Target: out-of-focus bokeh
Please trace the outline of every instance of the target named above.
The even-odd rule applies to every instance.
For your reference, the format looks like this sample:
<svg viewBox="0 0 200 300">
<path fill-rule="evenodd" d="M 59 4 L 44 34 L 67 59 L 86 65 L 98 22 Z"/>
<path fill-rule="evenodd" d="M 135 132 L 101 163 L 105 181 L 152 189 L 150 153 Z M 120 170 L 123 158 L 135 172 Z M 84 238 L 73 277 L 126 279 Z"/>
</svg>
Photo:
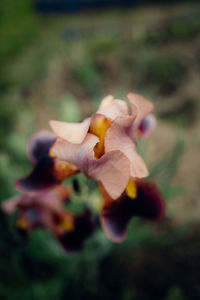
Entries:
<svg viewBox="0 0 200 300">
<path fill-rule="evenodd" d="M 95 111 L 101 99 L 106 95 L 111 94 L 120 99 L 126 99 L 126 94 L 132 91 L 142 94 L 154 102 L 158 125 L 154 134 L 147 140 L 139 141 L 139 151 L 144 158 L 149 168 L 152 180 L 156 181 L 167 201 L 167 213 L 165 218 L 156 225 L 139 220 L 133 220 L 130 225 L 128 235 L 123 244 L 115 244 L 108 240 L 104 233 L 100 230 L 87 242 L 83 251 L 76 254 L 66 254 L 46 230 L 35 230 L 27 240 L 19 235 L 15 228 L 16 216 L 8 217 L 0 212 L 0 300 L 53 300 L 76 299 L 169 300 L 200 299 L 200 170 L 200 55 L 200 6 L 198 2 L 164 2 L 154 3 L 134 1 L 120 1 L 110 1 L 110 6 L 106 7 L 106 1 L 59 1 L 55 1 L 1 0 L 0 5 L 0 197 L 1 201 L 18 193 L 14 188 L 14 181 L 28 173 L 32 169 L 26 154 L 27 142 L 31 135 L 41 129 L 48 128 L 48 120 L 78 121 Z M 94 193 L 92 206 L 100 195 Z M 88 202 L 83 193 L 81 201 Z"/>
</svg>

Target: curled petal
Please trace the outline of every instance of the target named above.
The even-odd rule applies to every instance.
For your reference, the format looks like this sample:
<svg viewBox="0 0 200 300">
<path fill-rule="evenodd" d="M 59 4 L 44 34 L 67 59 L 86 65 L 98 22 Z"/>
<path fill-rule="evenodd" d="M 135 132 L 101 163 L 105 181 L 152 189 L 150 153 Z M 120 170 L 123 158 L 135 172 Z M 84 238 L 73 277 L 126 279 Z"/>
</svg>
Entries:
<svg viewBox="0 0 200 300">
<path fill-rule="evenodd" d="M 48 188 L 52 188 L 63 181 L 64 179 L 69 177 L 75 174 L 80 171 L 73 165 L 67 162 L 60 160 L 56 158 L 47 157 L 43 157 L 40 161 L 38 161 L 30 175 L 24 178 L 17 181 L 16 184 L 16 188 L 23 192 L 28 192 L 32 193 L 39 192 Z"/>
<path fill-rule="evenodd" d="M 114 97 L 111 95 L 107 95 L 107 96 L 103 98 L 99 107 L 98 111 L 100 110 L 104 110 L 110 106 L 110 104 L 111 106 L 114 100 Z"/>
<path fill-rule="evenodd" d="M 140 136 L 141 135 L 144 138 L 146 138 L 150 136 L 154 130 L 156 126 L 157 123 L 156 120 L 155 116 L 152 114 L 147 115 L 144 119 L 143 119 L 138 128 L 138 132 Z"/>
<path fill-rule="evenodd" d="M 54 120 L 50 121 L 50 126 L 57 136 L 71 143 L 78 144 L 82 143 L 85 138 L 89 128 L 90 124 L 90 118 L 86 118 L 82 123 L 69 123 L 65 122 L 55 121 Z"/>
<path fill-rule="evenodd" d="M 51 149 L 51 152 L 59 159 L 67 162 L 75 166 L 80 170 L 87 175 L 88 175 L 88 169 L 89 161 L 95 160 L 94 159 L 94 152 L 93 150 L 95 146 L 98 142 L 99 138 L 92 134 L 87 134 L 87 135 L 84 141 L 80 144 L 76 144 L 70 143 L 62 139 L 58 139 Z"/>
<path fill-rule="evenodd" d="M 118 117 L 121 116 L 130 114 L 129 113 L 127 103 L 121 100 L 114 99 L 114 97 L 112 96 L 108 96 L 103 99 L 99 108 L 97 112 L 98 113 L 103 115 L 109 119 L 113 120 Z"/>
<path fill-rule="evenodd" d="M 129 93 L 127 96 L 129 100 L 133 115 L 134 113 L 135 115 L 135 111 L 137 108 L 136 114 L 136 118 L 134 124 L 134 129 L 137 128 L 144 118 L 153 111 L 154 107 L 152 103 L 144 97 L 140 95 L 133 93 Z"/>
<path fill-rule="evenodd" d="M 53 133 L 48 131 L 40 131 L 31 138 L 28 145 L 28 154 L 30 159 L 35 165 L 33 170 L 31 174 L 24 178 L 17 181 L 16 184 L 17 189 L 23 192 L 36 192 L 43 189 L 49 188 L 60 182 L 61 182 L 60 176 L 56 176 L 63 172 L 62 168 L 58 168 L 58 164 L 56 159 L 50 157 L 50 149 L 55 142 L 57 136 Z"/>
<path fill-rule="evenodd" d="M 127 133 L 129 130 L 130 126 L 132 126 L 133 121 L 135 117 L 134 116 L 130 116 L 126 117 L 120 117 L 115 120 L 108 129 L 106 133 L 105 140 L 105 153 L 116 150 L 120 150 L 123 154 L 127 156 L 128 159 L 130 164 L 130 168 L 131 176 L 134 177 L 140 178 L 147 177 L 148 175 L 148 171 L 144 162 L 142 158 L 137 154 L 136 149 L 136 142 L 130 138 L 128 134 Z"/>
<path fill-rule="evenodd" d="M 91 220 L 91 215 L 89 210 L 85 210 L 85 212 L 84 213 L 80 215 L 75 217 L 74 222 L 74 229 L 66 232 L 57 236 L 58 239 L 64 249 L 69 252 L 73 252 L 81 250 L 83 247 L 85 240 L 93 233 L 94 229 L 94 223 L 92 219 Z"/>
<path fill-rule="evenodd" d="M 103 156 L 101 158 L 90 163 L 89 170 L 89 176 L 101 182 L 110 196 L 114 199 L 116 199 L 121 195 L 125 188 L 128 183 L 130 175 L 130 165 L 129 161 L 125 155 L 121 152 L 121 151 L 117 150 L 115 151 L 111 151 Z"/>
<path fill-rule="evenodd" d="M 24 178 L 17 181 L 16 180 L 16 185 L 15 183 L 17 189 L 23 192 L 37 192 L 38 190 L 42 190 L 48 188 L 49 188 L 59 183 L 59 180 L 55 177 L 54 166 L 54 160 L 50 157 L 45 157 L 39 161 L 35 166 L 31 174 L 28 176 Z"/>
<path fill-rule="evenodd" d="M 41 131 L 34 135 L 33 135 L 29 142 L 28 147 L 28 155 L 31 161 L 34 163 L 38 162 L 41 158 L 46 157 L 48 156 L 49 152 L 49 150 L 53 144 L 55 142 L 56 138 L 55 134 L 49 131 Z"/>
<path fill-rule="evenodd" d="M 56 142 L 52 148 L 52 151 L 59 159 L 64 160 L 74 165 L 87 176 L 95 179 L 102 182 L 106 189 L 113 199 L 115 199 L 120 196 L 127 184 L 130 176 L 130 164 L 128 159 L 123 153 L 118 150 L 109 152 L 104 155 L 99 159 L 95 159 L 93 149 L 99 140 L 96 136 L 92 134 L 88 134 L 82 144 L 78 145 L 72 144 L 60 139 L 56 141 Z"/>
<path fill-rule="evenodd" d="M 111 240 L 118 242 L 122 242 L 126 236 L 128 223 L 132 217 L 137 216 L 142 217 L 149 220 L 154 221 L 158 220 L 163 217 L 165 210 L 165 203 L 163 197 L 154 183 L 142 181 L 137 183 L 137 197 L 134 199 L 129 198 L 124 192 L 121 197 L 114 201 L 110 198 L 108 194 L 101 188 L 105 203 L 100 215 L 100 219 L 103 227 L 106 233 Z"/>
</svg>

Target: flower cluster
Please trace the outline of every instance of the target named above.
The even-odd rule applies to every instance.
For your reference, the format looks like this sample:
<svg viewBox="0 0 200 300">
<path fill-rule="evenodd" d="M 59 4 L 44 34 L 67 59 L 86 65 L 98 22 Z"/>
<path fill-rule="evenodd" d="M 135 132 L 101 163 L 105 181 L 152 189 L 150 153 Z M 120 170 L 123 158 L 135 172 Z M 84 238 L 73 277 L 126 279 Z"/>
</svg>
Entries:
<svg viewBox="0 0 200 300">
<path fill-rule="evenodd" d="M 28 145 L 28 155 L 33 164 L 33 171 L 26 177 L 17 181 L 16 186 L 23 194 L 19 197 L 12 198 L 3 203 L 3 210 L 8 214 L 18 208 L 19 212 L 17 226 L 24 230 L 29 231 L 38 226 L 44 226 L 50 229 L 67 251 L 75 251 L 81 249 L 85 239 L 94 232 L 94 224 L 90 212 L 87 208 L 82 214 L 77 216 L 66 210 L 65 205 L 69 200 L 69 190 L 62 185 L 63 180 L 80 172 L 84 173 L 87 177 L 95 179 L 99 184 L 103 200 L 103 204 L 100 213 L 100 221 L 108 237 L 114 241 L 119 242 L 125 238 L 129 220 L 134 216 L 139 216 L 149 220 L 158 220 L 163 216 L 165 209 L 165 203 L 160 192 L 154 183 L 144 180 L 148 175 L 148 170 L 142 158 L 137 152 L 137 136 L 148 137 L 156 126 L 156 120 L 153 114 L 153 104 L 142 96 L 131 93 L 128 96 L 131 114 L 127 103 L 109 96 L 103 99 L 97 112 L 80 123 L 69 123 L 57 121 L 50 121 L 51 131 L 42 131 L 33 136 Z"/>
</svg>

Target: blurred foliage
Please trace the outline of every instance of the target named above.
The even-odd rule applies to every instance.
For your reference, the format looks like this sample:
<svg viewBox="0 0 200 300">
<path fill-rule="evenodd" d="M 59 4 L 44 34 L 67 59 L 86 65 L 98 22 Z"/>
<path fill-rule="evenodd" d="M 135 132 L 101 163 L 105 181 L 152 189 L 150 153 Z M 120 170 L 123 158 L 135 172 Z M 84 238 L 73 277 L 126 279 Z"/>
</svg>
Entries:
<svg viewBox="0 0 200 300">
<path fill-rule="evenodd" d="M 194 100 L 192 99 L 187 99 L 181 103 L 174 109 L 174 108 L 167 111 L 162 112 L 160 115 L 161 118 L 164 119 L 172 121 L 176 120 L 177 125 L 178 125 L 183 128 L 183 127 L 187 128 L 188 127 L 192 124 L 195 119 L 196 115 L 196 105 Z"/>
<path fill-rule="evenodd" d="M 22 0 L 18 1 L 6 0 L 1 0 L 0 7 L 0 36 L 1 40 L 0 49 L 0 53 L 1 63 L 5 63 L 9 59 L 18 53 L 24 44 L 34 36 L 36 28 L 36 18 L 32 10 L 32 4 L 31 0 Z"/>
<path fill-rule="evenodd" d="M 177 286 L 170 288 L 170 289 L 168 293 L 168 297 L 167 295 L 166 300 L 182 300 L 186 299 L 183 294 L 181 290 L 178 286 Z"/>
<path fill-rule="evenodd" d="M 173 149 L 167 154 L 159 160 L 158 161 L 153 167 L 150 173 L 150 175 L 153 179 L 156 176 L 158 176 L 157 180 L 159 181 L 162 186 L 169 186 L 177 172 L 180 161 L 184 151 L 184 141 L 182 140 L 177 140 L 175 145 Z"/>
<path fill-rule="evenodd" d="M 61 100 L 60 111 L 60 120 L 63 121 L 73 122 L 77 122 L 81 121 L 81 115 L 79 105 L 75 97 L 71 95 L 63 95 Z"/>
<path fill-rule="evenodd" d="M 24 149 L 25 144 L 18 137 L 13 140 L 14 136 L 12 132 L 17 120 L 20 108 L 25 109 L 25 105 L 21 103 L 19 97 L 13 94 L 12 89 L 10 89 L 14 83 L 11 75 L 9 72 L 9 68 L 12 64 L 15 58 L 25 46 L 26 47 L 35 35 L 36 31 L 36 16 L 32 8 L 32 2 L 28 0 L 13 1 L 11 0 L 2 0 L 0 3 L 0 41 L 1 39 L 0 48 L 0 166 L 1 164 L 0 173 L 0 185 L 5 187 L 1 192 L 1 198 L 5 197 L 6 193 L 11 194 L 13 190 L 12 185 L 7 182 L 6 183 L 5 178 L 10 178 L 10 183 L 11 183 L 17 174 L 20 174 L 19 169 L 19 162 L 25 158 Z M 13 152 L 13 143 L 15 145 L 15 149 Z M 23 171 L 26 164 L 22 167 Z M 17 168 L 16 172 L 12 171 Z M 7 193 L 3 191 L 7 189 Z M 18 70 L 19 75 L 20 70 Z"/>
<path fill-rule="evenodd" d="M 171 40 L 184 40 L 191 39 L 200 35 L 200 11 L 198 7 L 194 13 L 194 11 L 190 12 L 183 16 L 176 17 L 170 20 L 164 21 L 160 26 L 153 30 L 151 30 L 147 29 L 146 33 L 142 36 L 139 38 L 140 43 L 144 43 L 151 44 L 161 45 Z"/>
<path fill-rule="evenodd" d="M 187 81 L 190 68 L 196 66 L 197 52 L 187 64 L 185 54 L 180 51 L 188 41 L 197 45 L 200 31 L 199 22 L 199 10 L 194 8 L 192 13 L 165 19 L 159 26 L 149 27 L 143 24 L 133 29 L 132 21 L 138 17 L 131 11 L 126 11 L 118 25 L 112 22 L 113 15 L 108 15 L 108 21 L 101 23 L 95 22 L 90 13 L 86 14 L 86 27 L 78 24 L 85 20 L 82 15 L 68 16 L 47 16 L 39 18 L 32 8 L 32 3 L 28 0 L 13 1 L 1 0 L 0 7 L 0 60 L 1 64 L 0 77 L 0 201 L 15 194 L 13 182 L 29 172 L 31 167 L 25 152 L 27 141 L 31 134 L 45 125 L 50 117 L 73 122 L 81 120 L 82 116 L 92 110 L 102 96 L 112 92 L 118 97 L 125 97 L 126 92 L 134 89 L 154 99 L 164 96 L 155 104 L 162 107 L 168 96 L 172 98 Z M 74 255 L 64 253 L 56 241 L 48 231 L 38 229 L 29 236 L 25 236 L 15 229 L 16 215 L 7 217 L 0 211 L 0 300 L 88 299 L 144 300 L 148 299 L 179 300 L 196 300 L 200 298 L 199 275 L 200 238 L 199 226 L 194 223 L 176 224 L 176 216 L 179 212 L 174 209 L 173 214 L 167 210 L 167 217 L 156 225 L 136 219 L 130 223 L 127 238 L 123 244 L 114 244 L 108 240 L 104 233 L 98 229 L 95 235 L 87 242 L 83 251 Z M 185 141 L 177 136 L 174 147 L 150 167 L 151 179 L 158 183 L 167 201 L 188 195 L 188 188 L 180 184 L 173 184 L 173 180 L 178 170 L 185 148 Z M 69 208 L 78 213 L 87 205 L 92 209 L 98 224 L 96 212 L 102 203 L 96 182 L 79 174 L 65 182 L 77 188 Z M 184 104 L 180 95 L 181 103 L 159 113 L 161 119 L 173 122 L 186 131 L 195 119 L 196 99 L 184 97 Z M 139 141 L 139 152 L 143 155 L 147 150 L 147 143 Z M 188 47 L 186 54 L 191 51 Z"/>
<path fill-rule="evenodd" d="M 142 89 L 144 86 L 153 89 L 157 88 L 160 93 L 165 94 L 171 94 L 180 85 L 183 75 L 184 69 L 179 58 L 178 57 L 162 55 L 158 53 L 154 52 L 147 52 L 147 53 L 139 55 L 136 61 L 135 66 L 139 88 L 141 85 Z"/>
<path fill-rule="evenodd" d="M 100 94 L 101 88 L 101 80 L 95 64 L 93 60 L 89 57 L 86 56 L 84 60 L 76 66 L 74 67 L 73 76 L 75 80 L 79 83 L 84 86 L 88 94 L 91 98 L 96 98 L 101 97 L 101 92 Z"/>
</svg>

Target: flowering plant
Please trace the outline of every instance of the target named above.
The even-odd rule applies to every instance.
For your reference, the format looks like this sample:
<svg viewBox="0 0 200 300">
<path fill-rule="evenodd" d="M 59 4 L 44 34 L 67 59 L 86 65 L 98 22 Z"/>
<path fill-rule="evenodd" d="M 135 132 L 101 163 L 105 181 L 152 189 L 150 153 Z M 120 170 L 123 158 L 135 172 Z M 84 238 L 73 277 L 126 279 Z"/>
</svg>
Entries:
<svg viewBox="0 0 200 300">
<path fill-rule="evenodd" d="M 57 121 L 50 121 L 51 131 L 41 131 L 32 137 L 28 145 L 28 155 L 34 166 L 30 175 L 16 182 L 16 188 L 22 191 L 23 195 L 6 201 L 3 205 L 3 210 L 7 213 L 12 213 L 17 207 L 20 213 L 18 218 L 17 225 L 21 229 L 29 231 L 38 226 L 44 226 L 50 229 L 67 251 L 73 251 L 81 249 L 85 240 L 94 230 L 94 222 L 88 209 L 80 215 L 76 216 L 65 208 L 64 204 L 69 202 L 70 194 L 69 189 L 61 185 L 63 180 L 81 172 L 86 176 L 94 179 L 98 182 L 102 195 L 103 201 L 100 216 L 101 224 L 109 238 L 120 243 L 125 237 L 129 220 L 134 216 L 139 216 L 149 220 L 158 220 L 164 215 L 165 203 L 161 194 L 155 184 L 144 180 L 148 175 L 148 170 L 142 158 L 137 152 L 137 137 L 141 136 L 145 138 L 149 136 L 156 126 L 156 120 L 153 114 L 153 104 L 142 96 L 131 93 L 128 96 L 131 110 L 131 114 L 127 103 L 109 96 L 103 99 L 97 112 L 80 123 L 69 123 Z"/>
</svg>

